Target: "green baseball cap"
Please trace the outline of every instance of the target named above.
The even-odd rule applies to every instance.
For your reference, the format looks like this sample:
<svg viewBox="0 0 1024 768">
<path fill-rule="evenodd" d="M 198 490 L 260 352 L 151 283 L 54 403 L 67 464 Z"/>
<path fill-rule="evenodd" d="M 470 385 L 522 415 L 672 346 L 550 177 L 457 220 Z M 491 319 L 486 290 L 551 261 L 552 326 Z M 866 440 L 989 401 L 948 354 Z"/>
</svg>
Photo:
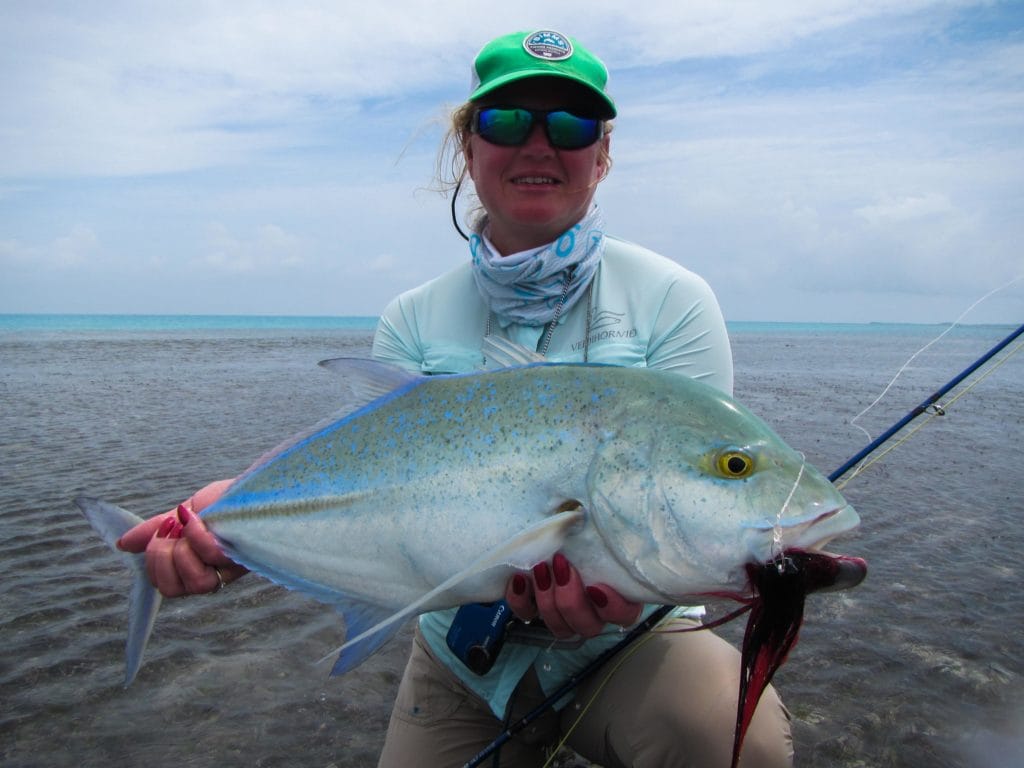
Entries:
<svg viewBox="0 0 1024 768">
<path fill-rule="evenodd" d="M 617 116 L 614 103 L 605 90 L 609 74 L 603 62 L 572 38 L 552 30 L 540 30 L 533 32 L 518 32 L 496 38 L 483 47 L 475 59 L 473 65 L 470 101 L 476 100 L 507 84 L 531 77 L 550 76 L 565 78 L 576 82 L 588 89 L 596 98 L 597 104 L 604 112 L 600 117 L 607 119 Z"/>
</svg>

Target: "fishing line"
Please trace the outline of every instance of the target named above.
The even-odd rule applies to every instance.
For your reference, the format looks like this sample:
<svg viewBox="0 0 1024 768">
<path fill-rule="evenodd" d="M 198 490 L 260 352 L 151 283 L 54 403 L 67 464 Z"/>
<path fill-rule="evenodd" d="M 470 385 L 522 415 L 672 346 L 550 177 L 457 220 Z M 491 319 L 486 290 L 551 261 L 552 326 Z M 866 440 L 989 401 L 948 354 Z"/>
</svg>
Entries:
<svg viewBox="0 0 1024 768">
<path fill-rule="evenodd" d="M 1023 339 L 1001 359 L 995 363 L 986 371 L 978 376 L 960 391 L 943 404 L 932 402 L 920 412 L 928 412 L 927 418 L 912 429 L 907 434 L 879 453 L 873 456 L 869 455 L 857 466 L 847 478 L 836 484 L 837 489 L 841 490 L 853 479 L 912 438 L 915 434 L 926 426 L 934 419 L 945 415 L 956 402 L 967 394 L 976 386 L 995 372 L 1007 362 L 1024 347 Z M 1018 329 L 1012 336 L 1019 335 L 1022 329 Z"/>
<path fill-rule="evenodd" d="M 571 735 L 578 726 L 603 690 L 620 667 L 641 649 L 644 644 L 659 634 L 671 634 L 701 631 L 713 629 L 730 622 L 746 613 L 752 609 L 752 603 L 743 606 L 716 620 L 695 626 L 677 628 L 673 629 L 667 628 L 668 622 L 654 627 L 632 645 L 628 651 L 607 673 L 588 700 L 586 704 L 581 707 L 579 713 L 560 740 L 555 746 L 552 755 L 542 768 L 548 768 L 557 753 L 567 742 Z"/>
<path fill-rule="evenodd" d="M 555 744 L 547 761 L 543 764 L 542 768 L 549 768 L 560 750 L 565 746 L 568 740 L 611 679 L 621 666 L 633 656 L 648 642 L 655 636 L 656 632 L 652 630 L 634 644 L 615 664 L 600 683 L 585 705 L 581 707 L 579 713 L 560 740 Z"/>
<path fill-rule="evenodd" d="M 619 653 L 637 642 L 646 643 L 656 634 L 669 634 L 710 630 L 732 621 L 751 610 L 753 603 L 748 603 L 718 619 L 697 626 L 672 629 L 658 626 L 677 606 L 660 606 L 645 619 L 631 629 L 626 637 L 617 644 L 607 649 L 578 672 L 572 675 L 540 704 L 513 724 L 508 726 L 486 747 L 464 764 L 463 768 L 476 768 L 489 756 L 493 754 L 517 733 L 553 706 L 560 699 L 567 695 Z M 555 749 L 555 753 L 563 745 L 581 720 L 585 710 L 590 708 L 597 696 L 621 665 L 641 647 L 637 645 L 629 654 L 615 665 L 610 671 L 586 705 L 584 711 L 574 722 Z"/>
<path fill-rule="evenodd" d="M 910 356 L 906 362 L 899 369 L 875 400 L 850 420 L 850 424 L 863 432 L 869 441 L 873 439 L 870 433 L 856 422 L 876 406 L 886 395 L 903 373 L 917 357 L 939 341 L 956 328 L 971 311 L 995 294 L 1024 279 L 1024 274 L 1010 280 L 1006 283 L 990 291 L 978 299 L 962 312 L 956 320 L 944 331 Z"/>
<path fill-rule="evenodd" d="M 920 404 L 913 409 L 891 427 L 828 476 L 829 481 L 835 482 L 859 463 L 868 458 L 871 454 L 894 436 L 914 419 L 932 409 L 935 416 L 945 412 L 944 408 L 936 405 L 941 398 L 978 370 L 996 355 L 1011 344 L 1024 333 L 1024 324 L 1022 324 Z M 1004 362 L 1018 352 L 1022 346 L 1018 345 L 1001 361 Z M 989 374 L 985 374 L 965 389 L 956 400 Z"/>
<path fill-rule="evenodd" d="M 773 529 L 772 559 L 779 561 L 779 568 L 783 567 L 781 562 L 783 553 L 782 542 L 782 519 L 799 485 L 803 475 L 806 464 L 806 456 L 801 452 L 800 454 L 802 461 L 794 483 L 787 497 L 777 513 L 775 525 Z"/>
<path fill-rule="evenodd" d="M 675 606 L 660 606 L 645 619 L 631 629 L 624 639 L 614 646 L 605 650 L 579 671 L 572 675 L 540 704 L 503 731 L 486 747 L 464 764 L 463 768 L 475 768 L 521 730 L 526 727 L 554 705 L 553 704 L 576 688 L 579 684 L 621 651 L 639 639 L 673 610 Z"/>
</svg>

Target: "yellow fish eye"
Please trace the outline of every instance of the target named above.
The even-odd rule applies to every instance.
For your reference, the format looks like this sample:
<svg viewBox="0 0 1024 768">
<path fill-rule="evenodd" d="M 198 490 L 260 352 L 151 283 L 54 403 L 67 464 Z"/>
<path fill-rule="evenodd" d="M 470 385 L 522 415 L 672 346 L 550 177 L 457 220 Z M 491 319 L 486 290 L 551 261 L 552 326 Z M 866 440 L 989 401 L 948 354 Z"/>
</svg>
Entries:
<svg viewBox="0 0 1024 768">
<path fill-rule="evenodd" d="M 754 471 L 754 461 L 752 457 L 746 453 L 736 449 L 732 449 L 721 453 L 717 458 L 717 468 L 723 477 L 731 479 L 740 479 L 748 476 Z"/>
</svg>

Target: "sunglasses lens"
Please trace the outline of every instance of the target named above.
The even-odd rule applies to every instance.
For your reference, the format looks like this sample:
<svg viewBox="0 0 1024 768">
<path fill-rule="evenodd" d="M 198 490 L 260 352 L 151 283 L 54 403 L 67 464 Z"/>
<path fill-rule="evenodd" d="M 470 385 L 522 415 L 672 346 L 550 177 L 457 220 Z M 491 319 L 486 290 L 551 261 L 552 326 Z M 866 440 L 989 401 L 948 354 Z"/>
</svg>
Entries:
<svg viewBox="0 0 1024 768">
<path fill-rule="evenodd" d="M 577 149 L 591 145 L 600 138 L 603 132 L 601 121 L 595 119 L 583 118 L 564 111 L 548 112 L 547 120 L 548 136 L 552 146 L 564 149 Z"/>
<path fill-rule="evenodd" d="M 518 109 L 505 109 L 491 108 L 479 110 L 477 114 L 477 131 L 480 136 L 489 142 L 504 146 L 515 146 L 524 143 L 533 125 L 533 117 L 530 111 Z"/>
<path fill-rule="evenodd" d="M 565 111 L 554 111 L 545 113 L 513 108 L 484 108 L 477 111 L 475 130 L 483 138 L 493 144 L 504 146 L 518 146 L 526 142 L 535 120 L 539 118 L 545 120 L 547 137 L 553 147 L 561 149 L 578 149 L 589 146 L 603 136 L 603 123 L 599 120 L 579 117 Z"/>
</svg>

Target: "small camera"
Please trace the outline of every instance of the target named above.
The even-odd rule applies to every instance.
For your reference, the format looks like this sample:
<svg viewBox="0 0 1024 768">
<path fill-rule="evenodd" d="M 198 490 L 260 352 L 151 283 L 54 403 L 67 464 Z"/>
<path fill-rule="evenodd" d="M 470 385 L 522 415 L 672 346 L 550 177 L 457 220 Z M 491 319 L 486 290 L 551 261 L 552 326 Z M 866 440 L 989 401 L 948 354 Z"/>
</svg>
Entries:
<svg viewBox="0 0 1024 768">
<path fill-rule="evenodd" d="M 493 666 L 503 646 L 509 625 L 516 619 L 507 601 L 501 600 L 493 603 L 477 603 L 464 605 L 460 607 L 446 637 L 447 646 L 471 671 L 478 675 L 485 675 Z"/>
</svg>

